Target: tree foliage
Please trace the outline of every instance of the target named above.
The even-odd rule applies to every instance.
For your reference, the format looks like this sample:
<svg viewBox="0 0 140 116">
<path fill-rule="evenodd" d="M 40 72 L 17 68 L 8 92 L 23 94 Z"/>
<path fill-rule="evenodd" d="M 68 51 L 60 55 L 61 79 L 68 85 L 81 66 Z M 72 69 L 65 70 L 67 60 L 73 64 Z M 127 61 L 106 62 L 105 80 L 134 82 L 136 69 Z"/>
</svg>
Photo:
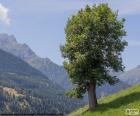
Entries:
<svg viewBox="0 0 140 116">
<path fill-rule="evenodd" d="M 126 35 L 126 31 L 124 29 L 124 23 L 125 19 L 118 19 L 118 12 L 113 12 L 111 8 L 106 4 L 100 4 L 99 6 L 95 5 L 91 7 L 87 5 L 85 9 L 81 9 L 79 12 L 68 19 L 67 25 L 65 29 L 66 37 L 66 41 L 65 45 L 62 45 L 61 48 L 62 54 L 65 59 L 64 64 L 64 66 L 67 71 L 69 75 L 69 77 L 72 83 L 75 84 L 75 88 L 70 92 L 68 92 L 68 95 L 73 96 L 80 98 L 82 97 L 84 93 L 88 90 L 88 86 L 90 82 L 92 82 L 96 85 L 100 85 L 106 82 L 110 84 L 114 84 L 117 80 L 118 79 L 112 77 L 109 73 L 110 70 L 119 71 L 123 71 L 124 67 L 122 63 L 121 53 L 124 49 L 127 44 L 127 43 L 122 37 Z"/>
</svg>

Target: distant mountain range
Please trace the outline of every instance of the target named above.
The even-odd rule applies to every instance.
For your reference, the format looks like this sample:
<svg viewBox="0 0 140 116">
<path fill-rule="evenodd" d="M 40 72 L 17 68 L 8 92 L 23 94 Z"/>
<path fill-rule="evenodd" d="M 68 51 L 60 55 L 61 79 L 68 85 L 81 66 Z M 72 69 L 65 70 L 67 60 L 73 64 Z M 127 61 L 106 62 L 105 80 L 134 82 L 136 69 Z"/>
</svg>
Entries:
<svg viewBox="0 0 140 116">
<path fill-rule="evenodd" d="M 0 50 L 0 113 L 51 113 L 60 113 L 64 112 L 68 113 L 68 112 L 72 111 L 82 105 L 82 104 L 79 100 L 75 99 L 67 98 L 69 97 L 64 96 L 64 89 L 62 89 L 59 85 L 55 84 L 52 82 L 45 76 L 39 71 L 28 64 L 24 61 L 17 57 L 9 53 L 2 50 Z"/>
<path fill-rule="evenodd" d="M 29 64 L 33 67 L 40 71 L 46 76 L 53 82 L 59 84 L 63 89 L 67 90 L 71 88 L 72 88 L 72 84 L 69 82 L 68 75 L 66 71 L 63 67 L 64 66 L 60 66 L 52 62 L 50 59 L 46 58 L 41 58 L 34 53 L 29 46 L 25 44 L 21 44 L 17 42 L 15 37 L 11 35 L 1 33 L 0 36 L 0 49 L 1 49 L 10 53 L 20 58 Z M 121 81 L 120 82 L 114 85 L 115 86 L 110 86 L 109 84 L 105 84 L 100 87 L 97 88 L 97 93 L 98 97 L 100 97 L 104 95 L 107 95 L 120 91 L 120 90 L 128 88 L 130 86 L 126 83 Z M 111 75 L 119 75 L 120 73 L 111 72 Z M 87 97 L 85 97 L 85 101 L 87 101 Z"/>
<path fill-rule="evenodd" d="M 11 53 L 20 58 L 32 66 L 39 70 L 44 74 L 51 80 L 56 83 L 57 83 L 63 87 L 64 89 L 68 89 L 72 87 L 72 85 L 69 81 L 67 77 L 68 77 L 68 75 L 66 71 L 63 67 L 56 64 L 51 61 L 50 59 L 46 58 L 41 58 L 34 53 L 36 52 L 34 52 L 30 49 L 28 45 L 24 44 L 21 44 L 17 42 L 15 37 L 12 35 L 10 35 L 2 33 L 1 35 L 0 33 L 0 49 L 1 49 L 10 53 Z"/>
<path fill-rule="evenodd" d="M 119 79 L 126 83 L 127 83 L 132 86 L 133 85 L 138 84 L 136 83 L 140 83 L 140 65 L 137 66 L 137 67 L 128 71 L 127 71 L 124 73 L 118 76 Z"/>
</svg>

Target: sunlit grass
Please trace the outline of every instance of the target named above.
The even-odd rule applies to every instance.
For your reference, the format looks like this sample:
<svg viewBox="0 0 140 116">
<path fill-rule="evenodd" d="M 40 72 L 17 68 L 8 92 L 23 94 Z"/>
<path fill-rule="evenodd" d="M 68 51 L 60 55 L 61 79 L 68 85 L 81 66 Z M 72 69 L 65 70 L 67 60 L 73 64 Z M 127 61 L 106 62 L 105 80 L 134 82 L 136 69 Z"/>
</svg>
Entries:
<svg viewBox="0 0 140 116">
<path fill-rule="evenodd" d="M 89 112 L 88 110 L 88 106 L 86 106 L 70 114 L 69 116 L 125 116 L 125 109 L 130 108 L 130 109 L 132 108 L 136 108 L 140 110 L 140 85 L 136 85 L 136 86 L 130 88 L 126 90 L 123 90 L 117 93 L 104 98 L 105 99 L 99 100 L 99 104 L 97 108 L 95 108 L 93 112 Z"/>
</svg>

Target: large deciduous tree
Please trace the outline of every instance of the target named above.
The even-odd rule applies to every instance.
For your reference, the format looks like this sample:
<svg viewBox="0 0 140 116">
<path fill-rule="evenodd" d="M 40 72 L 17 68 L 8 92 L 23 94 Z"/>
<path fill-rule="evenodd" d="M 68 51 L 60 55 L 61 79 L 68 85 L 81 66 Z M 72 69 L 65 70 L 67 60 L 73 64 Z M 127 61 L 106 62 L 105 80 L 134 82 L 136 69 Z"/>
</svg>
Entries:
<svg viewBox="0 0 140 116">
<path fill-rule="evenodd" d="M 127 43 L 122 37 L 126 35 L 126 33 L 124 29 L 124 19 L 118 19 L 118 11 L 114 12 L 107 4 L 102 4 L 98 5 L 95 5 L 91 7 L 87 5 L 85 9 L 81 9 L 77 14 L 73 16 L 68 20 L 67 25 L 65 30 L 66 36 L 66 44 L 61 46 L 61 51 L 64 58 L 65 58 L 64 65 L 69 75 L 69 77 L 72 83 L 75 84 L 75 88 L 73 88 L 69 93 L 68 91 L 68 95 L 72 96 L 76 96 L 78 98 L 84 97 L 83 96 L 86 91 L 88 92 L 89 100 L 89 108 L 90 110 L 94 109 L 97 105 L 96 90 L 96 86 L 99 85 L 99 86 L 107 82 L 110 84 L 113 84 L 117 82 L 117 79 L 108 74 L 110 70 L 119 71 L 123 71 L 124 67 L 122 63 L 121 53 L 124 49 L 127 44 Z"/>
</svg>

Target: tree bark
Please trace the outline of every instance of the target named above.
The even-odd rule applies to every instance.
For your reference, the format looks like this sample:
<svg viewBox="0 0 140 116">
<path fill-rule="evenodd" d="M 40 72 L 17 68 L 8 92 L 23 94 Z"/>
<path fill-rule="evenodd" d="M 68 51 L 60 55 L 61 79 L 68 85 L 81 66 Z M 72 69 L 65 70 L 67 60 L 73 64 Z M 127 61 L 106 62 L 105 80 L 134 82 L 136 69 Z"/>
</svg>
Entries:
<svg viewBox="0 0 140 116">
<path fill-rule="evenodd" d="M 88 91 L 89 103 L 89 110 L 91 111 L 96 107 L 98 103 L 97 104 L 96 91 L 96 83 L 92 82 L 90 82 L 88 87 Z"/>
</svg>

